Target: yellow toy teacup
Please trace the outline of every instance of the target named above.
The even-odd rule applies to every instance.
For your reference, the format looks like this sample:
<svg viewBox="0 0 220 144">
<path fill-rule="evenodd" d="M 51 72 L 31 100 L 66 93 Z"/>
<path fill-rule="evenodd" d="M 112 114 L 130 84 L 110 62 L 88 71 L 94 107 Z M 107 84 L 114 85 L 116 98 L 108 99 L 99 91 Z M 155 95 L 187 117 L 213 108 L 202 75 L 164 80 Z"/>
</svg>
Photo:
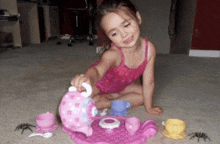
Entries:
<svg viewBox="0 0 220 144">
<path fill-rule="evenodd" d="M 185 130 L 185 126 L 186 126 L 184 121 L 179 119 L 167 119 L 165 123 L 165 130 L 163 132 L 164 135 L 169 138 L 176 139 L 181 139 L 185 137 L 186 135 Z"/>
</svg>

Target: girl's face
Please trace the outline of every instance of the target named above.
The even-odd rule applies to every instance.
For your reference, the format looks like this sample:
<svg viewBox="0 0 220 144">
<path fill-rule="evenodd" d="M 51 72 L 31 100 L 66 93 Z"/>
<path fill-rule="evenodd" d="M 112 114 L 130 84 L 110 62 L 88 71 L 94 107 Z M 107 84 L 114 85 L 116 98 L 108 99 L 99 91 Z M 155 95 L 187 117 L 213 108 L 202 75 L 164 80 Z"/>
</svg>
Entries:
<svg viewBox="0 0 220 144">
<path fill-rule="evenodd" d="M 110 40 L 116 45 L 122 48 L 127 48 L 134 47 L 138 40 L 140 36 L 140 29 L 139 25 L 141 24 L 141 18 L 139 13 L 138 11 L 136 15 L 137 19 L 135 19 L 122 11 L 119 16 L 117 13 L 111 12 L 109 13 L 107 13 L 103 18 L 101 22 L 101 25 L 104 31 Z"/>
</svg>

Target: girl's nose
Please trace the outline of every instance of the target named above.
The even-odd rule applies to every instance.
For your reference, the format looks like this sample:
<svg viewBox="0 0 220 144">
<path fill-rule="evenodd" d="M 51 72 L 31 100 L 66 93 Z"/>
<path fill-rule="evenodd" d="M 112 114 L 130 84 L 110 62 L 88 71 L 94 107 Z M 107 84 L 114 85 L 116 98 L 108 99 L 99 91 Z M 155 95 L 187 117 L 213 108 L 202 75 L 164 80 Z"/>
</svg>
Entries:
<svg viewBox="0 0 220 144">
<path fill-rule="evenodd" d="M 122 38 L 126 37 L 128 33 L 125 29 L 122 29 L 121 32 Z"/>
</svg>

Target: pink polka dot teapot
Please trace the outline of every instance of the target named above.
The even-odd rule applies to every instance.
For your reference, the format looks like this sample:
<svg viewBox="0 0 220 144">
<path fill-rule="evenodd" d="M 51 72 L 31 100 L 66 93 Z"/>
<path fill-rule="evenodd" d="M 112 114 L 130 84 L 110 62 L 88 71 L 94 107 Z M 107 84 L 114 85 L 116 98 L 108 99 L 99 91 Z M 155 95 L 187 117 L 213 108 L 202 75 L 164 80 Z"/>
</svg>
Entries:
<svg viewBox="0 0 220 144">
<path fill-rule="evenodd" d="M 65 128 L 70 130 L 72 131 L 85 133 L 84 134 L 87 136 L 91 136 L 93 132 L 93 130 L 91 126 L 90 127 L 91 124 L 94 120 L 94 118 L 98 112 L 95 105 L 94 101 L 90 98 L 90 96 L 92 93 L 92 89 L 90 85 L 86 83 L 83 83 L 82 86 L 85 87 L 86 91 L 87 92 L 80 92 L 73 86 L 70 87 L 68 92 L 64 95 L 59 106 L 59 112 L 62 123 Z"/>
</svg>

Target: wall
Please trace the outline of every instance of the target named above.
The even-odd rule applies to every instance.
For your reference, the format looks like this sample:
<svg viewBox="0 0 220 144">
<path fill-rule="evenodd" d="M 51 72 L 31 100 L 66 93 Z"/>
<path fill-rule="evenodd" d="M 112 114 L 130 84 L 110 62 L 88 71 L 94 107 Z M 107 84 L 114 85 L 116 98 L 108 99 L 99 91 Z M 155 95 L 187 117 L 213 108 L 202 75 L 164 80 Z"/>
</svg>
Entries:
<svg viewBox="0 0 220 144">
<path fill-rule="evenodd" d="M 7 32 L 12 32 L 13 34 L 14 43 L 14 47 L 20 47 L 22 46 L 21 42 L 20 31 L 19 21 L 15 21 L 17 22 L 0 22 L 0 31 Z M 17 0 L 0 0 L 0 9 L 6 9 L 11 13 L 16 13 L 16 14 L 18 13 L 17 6 Z"/>
<path fill-rule="evenodd" d="M 176 28 L 177 30 L 175 39 L 171 41 L 169 38 L 168 31 L 169 19 L 171 3 L 171 0 L 150 0 L 146 1 L 142 0 L 130 0 L 134 3 L 135 3 L 142 14 L 144 20 L 144 24 L 142 26 L 142 33 L 148 36 L 151 41 L 156 45 L 158 54 L 159 53 L 181 54 L 189 54 L 190 49 L 191 45 L 193 28 L 195 9 L 196 3 L 197 0 L 177 0 L 180 2 L 178 11 L 177 15 L 177 19 Z"/>
<path fill-rule="evenodd" d="M 39 44 L 40 42 L 39 25 L 38 19 L 38 15 L 37 4 L 35 3 L 28 3 L 20 2 L 22 3 L 18 3 L 18 10 L 21 15 L 20 19 L 21 23 L 20 22 L 21 33 L 22 43 L 29 44 Z"/>
<path fill-rule="evenodd" d="M 170 12 L 171 0 L 146 0 L 148 1 L 142 0 L 131 0 L 136 6 L 137 8 L 140 12 L 142 16 L 143 22 L 141 26 L 142 32 L 140 33 L 144 36 L 148 37 L 149 40 L 155 44 L 157 51 L 157 53 L 168 54 L 170 51 L 170 41 L 168 33 L 169 17 Z"/>
</svg>

